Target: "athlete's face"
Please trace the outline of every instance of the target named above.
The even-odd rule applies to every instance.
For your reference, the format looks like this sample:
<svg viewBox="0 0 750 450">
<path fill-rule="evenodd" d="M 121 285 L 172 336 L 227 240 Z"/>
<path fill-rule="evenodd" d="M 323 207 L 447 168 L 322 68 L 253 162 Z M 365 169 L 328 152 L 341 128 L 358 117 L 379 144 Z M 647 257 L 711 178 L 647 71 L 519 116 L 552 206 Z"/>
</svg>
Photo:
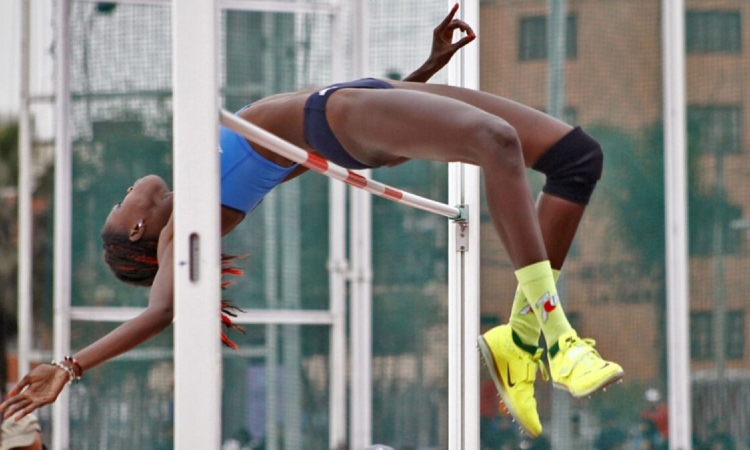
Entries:
<svg viewBox="0 0 750 450">
<path fill-rule="evenodd" d="M 126 194 L 122 201 L 114 205 L 104 224 L 104 230 L 120 233 L 129 233 L 132 241 L 144 238 L 158 238 L 160 232 L 168 222 L 172 212 L 172 195 L 165 181 L 156 175 L 149 175 L 136 181 L 132 186 L 127 189 Z"/>
</svg>

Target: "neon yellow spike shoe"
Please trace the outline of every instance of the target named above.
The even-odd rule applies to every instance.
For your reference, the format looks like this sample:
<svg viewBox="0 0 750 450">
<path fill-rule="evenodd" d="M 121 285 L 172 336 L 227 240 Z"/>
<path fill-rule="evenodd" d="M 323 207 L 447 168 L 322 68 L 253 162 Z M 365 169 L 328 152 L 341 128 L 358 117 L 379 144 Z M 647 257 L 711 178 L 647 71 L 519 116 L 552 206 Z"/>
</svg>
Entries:
<svg viewBox="0 0 750 450">
<path fill-rule="evenodd" d="M 580 339 L 574 329 L 562 334 L 558 341 L 559 350 L 549 361 L 551 375 L 556 388 L 568 391 L 575 397 L 584 397 L 622 379 L 624 372 L 621 366 L 615 363 L 604 360 L 594 348 L 595 343 L 594 339 Z"/>
<path fill-rule="evenodd" d="M 512 331 L 510 325 L 502 325 L 492 329 L 483 335 L 478 337 L 478 345 L 482 355 L 487 364 L 492 378 L 499 393 L 509 412 L 518 423 L 531 437 L 538 437 L 542 431 L 542 426 L 538 415 L 536 401 L 534 397 L 534 384 L 537 368 L 541 370 L 545 380 L 550 379 L 541 358 L 543 349 L 538 349 L 534 355 L 520 348 L 513 342 Z"/>
</svg>

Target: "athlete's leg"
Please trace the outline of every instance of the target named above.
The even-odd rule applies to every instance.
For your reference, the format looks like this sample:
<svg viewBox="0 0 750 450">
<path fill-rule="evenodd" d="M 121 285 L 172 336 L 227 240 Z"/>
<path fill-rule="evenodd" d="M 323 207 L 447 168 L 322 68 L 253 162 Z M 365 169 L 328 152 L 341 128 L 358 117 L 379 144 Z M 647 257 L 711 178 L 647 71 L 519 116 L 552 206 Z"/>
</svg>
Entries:
<svg viewBox="0 0 750 450">
<path fill-rule="evenodd" d="M 539 159 L 543 155 L 571 131 L 573 127 L 538 110 L 502 97 L 479 91 L 437 84 L 402 83 L 397 86 L 402 89 L 416 90 L 449 97 L 465 102 L 506 120 L 517 132 L 523 150 L 525 166 L 530 168 L 534 166 Z M 575 235 L 586 205 L 569 201 L 553 195 L 541 194 L 537 203 L 537 209 L 541 229 L 549 259 L 553 269 L 561 269 Z"/>
<path fill-rule="evenodd" d="M 489 113 L 503 118 L 516 129 L 523 149 L 524 159 L 526 167 L 534 167 L 541 157 L 573 131 L 573 127 L 528 106 L 494 95 L 478 91 L 442 85 L 426 85 L 403 83 L 399 88 L 422 91 L 449 97 L 468 103 Z M 559 274 L 585 209 L 585 204 L 576 203 L 551 195 L 542 193 L 539 198 L 537 204 L 538 219 L 548 257 L 555 274 Z M 511 316 L 513 321 L 512 326 L 521 336 L 523 341 L 531 347 L 536 347 L 541 328 L 534 314 L 530 314 L 523 290 L 519 288 L 516 292 Z M 555 342 L 559 336 L 571 329 L 567 319 L 560 319 L 550 337 L 551 342 Z"/>
<path fill-rule="evenodd" d="M 342 90 L 331 97 L 327 116 L 334 132 L 353 157 L 368 165 L 382 165 L 400 157 L 445 161 L 462 161 L 477 164 L 483 168 L 487 201 L 493 222 L 507 250 L 522 285 L 521 289 L 528 298 L 534 298 L 532 309 L 550 343 L 572 328 L 558 304 L 553 274 L 549 264 L 530 267 L 548 260 L 541 231 L 525 176 L 524 161 L 514 129 L 498 116 L 458 100 L 458 96 L 471 97 L 473 102 L 488 106 L 500 97 L 485 95 L 476 95 L 468 90 L 453 88 L 445 91 L 455 93 L 454 98 L 412 90 Z M 553 128 L 558 124 L 556 120 L 547 119 L 540 124 Z M 516 110 L 529 114 L 521 105 L 512 104 Z M 514 117 L 523 122 L 522 113 L 516 112 Z M 556 126 L 562 131 L 570 130 L 570 126 Z M 495 106 L 495 111 L 501 110 L 502 106 Z M 529 145 L 524 150 L 535 146 Z"/>
<path fill-rule="evenodd" d="M 555 316 L 556 327 L 547 326 L 544 332 L 554 351 L 560 353 L 550 363 L 556 386 L 568 390 L 575 396 L 586 395 L 622 377 L 622 369 L 616 364 L 603 361 L 593 348 L 593 341 L 579 339 L 556 302 L 556 293 L 549 289 L 541 304 L 529 305 L 525 298 L 538 298 L 528 292 L 543 292 L 545 287 L 554 287 L 554 281 L 547 280 L 537 289 L 531 289 L 523 283 L 539 274 L 526 271 L 517 271 L 521 285 L 518 302 L 525 310 L 525 316 L 517 316 L 519 310 L 514 309 L 514 318 L 521 317 L 516 326 L 527 325 L 533 338 L 524 346 L 509 325 L 497 327 L 479 338 L 480 347 L 502 397 L 508 408 L 527 432 L 534 436 L 541 432 L 534 396 L 534 382 L 537 368 L 544 368 L 539 361 L 540 351 L 536 347 L 540 326 Z M 526 165 L 532 168 L 547 153 L 551 160 L 562 159 L 559 166 L 540 168 L 542 172 L 554 179 L 544 187 L 559 195 L 541 194 L 537 204 L 539 224 L 545 247 L 556 269 L 561 268 L 576 232 L 587 201 L 599 175 L 601 163 L 601 152 L 596 143 L 578 130 L 572 132 L 570 127 L 537 111 L 495 96 L 452 88 L 437 88 L 451 98 L 465 101 L 491 114 L 509 118 L 508 122 L 518 129 Z M 529 314 L 529 306 L 535 306 L 534 314 Z M 574 147 L 573 155 L 564 148 Z M 575 361 L 569 361 L 571 355 L 576 355 Z M 583 159 L 584 165 L 574 160 Z"/>
<path fill-rule="evenodd" d="M 354 158 L 368 165 L 381 166 L 403 158 L 443 161 L 460 161 L 479 165 L 485 173 L 485 191 L 492 221 L 507 250 L 514 267 L 521 268 L 547 259 L 532 196 L 527 182 L 520 143 L 514 129 L 504 120 L 465 103 L 453 99 L 421 92 L 395 89 L 388 90 L 346 89 L 333 94 L 328 103 L 327 115 L 331 128 L 338 139 Z"/>
<path fill-rule="evenodd" d="M 419 91 L 452 98 L 479 108 L 506 121 L 515 129 L 521 143 L 526 167 L 532 168 L 544 153 L 573 129 L 573 127 L 561 121 L 538 110 L 503 97 L 480 91 L 452 86 L 435 84 L 393 82 L 397 88 Z"/>
</svg>

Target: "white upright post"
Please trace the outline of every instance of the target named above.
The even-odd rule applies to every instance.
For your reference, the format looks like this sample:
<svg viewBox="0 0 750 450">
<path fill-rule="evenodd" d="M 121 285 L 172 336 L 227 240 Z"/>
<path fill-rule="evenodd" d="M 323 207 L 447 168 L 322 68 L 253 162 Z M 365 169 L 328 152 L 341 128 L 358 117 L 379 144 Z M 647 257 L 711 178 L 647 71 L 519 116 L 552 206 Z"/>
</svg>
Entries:
<svg viewBox="0 0 750 450">
<path fill-rule="evenodd" d="M 287 183 L 281 192 L 281 216 L 285 219 L 281 234 L 282 276 L 283 283 L 281 289 L 284 309 L 299 310 L 301 306 L 301 227 L 300 200 L 301 196 L 298 178 Z M 301 335 L 300 324 L 287 324 L 282 327 L 283 333 L 283 342 L 284 390 L 283 399 L 284 424 L 283 428 L 285 448 L 304 448 L 302 428 L 302 410 L 303 412 L 301 365 L 302 360 Z"/>
<path fill-rule="evenodd" d="M 669 414 L 670 450 L 689 450 L 692 444 L 689 330 L 689 305 L 687 217 L 687 173 L 685 76 L 684 17 L 685 11 L 684 0 L 662 0 L 662 37 L 665 145 L 665 188 L 667 320 L 668 409 L 674 414 Z"/>
<path fill-rule="evenodd" d="M 351 297 L 350 301 L 351 371 L 351 435 L 350 449 L 361 449 L 372 444 L 372 373 L 371 369 L 372 359 L 372 311 L 371 222 L 371 194 L 355 188 L 351 188 L 350 238 L 351 258 Z"/>
<path fill-rule="evenodd" d="M 477 166 L 452 162 L 449 166 L 449 203 L 455 205 L 467 205 L 468 215 L 463 222 L 450 222 L 449 227 L 449 324 L 449 408 L 448 448 L 452 450 L 479 449 L 479 359 L 476 340 L 479 334 L 479 281 L 480 262 L 479 255 L 480 192 L 479 188 L 480 172 Z M 449 83 L 473 89 L 479 89 L 478 42 L 464 48 L 449 65 Z M 461 1 L 459 11 L 463 20 L 471 24 L 478 35 L 479 15 L 479 2 L 475 0 Z"/>
<path fill-rule="evenodd" d="M 346 186 L 342 183 L 334 180 L 329 180 L 329 255 L 328 262 L 330 301 L 330 312 L 332 316 L 330 358 L 330 419 L 329 429 L 330 437 L 329 448 L 334 449 L 346 443 L 346 292 L 346 278 L 348 271 L 348 265 L 346 257 Z"/>
<path fill-rule="evenodd" d="M 71 243 L 72 225 L 72 149 L 69 130 L 70 106 L 70 74 L 69 63 L 70 59 L 69 0 L 56 1 L 55 22 L 55 64 L 56 68 L 55 85 L 56 96 L 55 109 L 55 187 L 54 191 L 55 209 L 54 219 L 53 296 L 53 327 L 54 339 L 53 350 L 54 356 L 57 360 L 70 352 L 71 269 L 72 251 Z M 64 389 L 52 407 L 53 414 L 52 425 L 52 445 L 54 449 L 68 449 L 69 445 L 69 389 Z"/>
<path fill-rule="evenodd" d="M 265 379 L 266 423 L 266 450 L 279 450 L 279 442 L 280 438 L 278 418 L 279 368 L 278 354 L 279 332 L 279 324 L 267 324 L 265 332 L 265 364 L 266 370 L 264 375 Z M 264 268 L 265 272 L 264 283 L 264 290 L 267 307 L 271 310 L 279 309 L 278 268 L 278 240 L 277 226 L 278 222 L 277 205 L 277 191 L 271 191 L 264 200 Z"/>
<path fill-rule="evenodd" d="M 21 44 L 19 123 L 19 144 L 18 217 L 19 230 L 18 235 L 18 375 L 20 380 L 30 369 L 30 356 L 33 330 L 32 309 L 33 223 L 32 205 L 33 193 L 32 160 L 32 134 L 29 107 L 30 91 L 29 87 L 30 69 L 30 46 L 29 42 L 30 28 L 30 0 L 21 0 L 20 40 Z"/>
<path fill-rule="evenodd" d="M 547 112 L 552 116 L 564 120 L 566 82 L 565 84 L 566 38 L 567 0 L 548 0 L 547 30 L 548 62 L 548 87 Z M 568 393 L 558 389 L 553 389 L 552 395 L 551 442 L 555 448 L 562 448 L 570 444 L 571 434 L 570 408 L 571 398 Z M 557 284 L 558 295 L 565 301 L 566 297 L 564 282 L 564 278 L 561 277 Z"/>
<path fill-rule="evenodd" d="M 328 182 L 329 190 L 329 252 L 327 268 L 329 273 L 330 312 L 332 317 L 330 345 L 329 448 L 333 449 L 346 442 L 346 372 L 346 347 L 346 279 L 348 271 L 348 265 L 346 257 L 346 185 L 331 178 Z M 334 80 L 344 79 L 343 55 L 345 50 L 342 35 L 341 13 L 331 15 L 331 24 L 332 72 Z"/>
<path fill-rule="evenodd" d="M 216 58 L 217 15 L 215 2 L 202 0 L 180 0 L 172 2 L 173 52 L 174 185 L 175 189 L 174 209 L 175 229 L 173 245 L 174 251 L 174 298 L 175 319 L 174 334 L 175 386 L 175 449 L 219 450 L 221 443 L 221 418 L 222 364 L 220 344 L 220 231 L 219 158 L 217 132 L 218 116 Z"/>
<path fill-rule="evenodd" d="M 371 292 L 372 275 L 371 246 L 371 195 L 359 189 L 350 188 L 351 209 L 350 214 L 351 289 L 350 304 L 350 362 L 351 366 L 350 413 L 350 448 L 360 449 L 372 444 L 372 303 Z M 369 35 L 367 23 L 368 5 L 367 0 L 355 0 L 353 8 L 353 55 L 354 77 L 364 76 L 368 71 L 368 43 Z M 365 171 L 363 175 L 368 176 L 370 171 Z"/>
</svg>

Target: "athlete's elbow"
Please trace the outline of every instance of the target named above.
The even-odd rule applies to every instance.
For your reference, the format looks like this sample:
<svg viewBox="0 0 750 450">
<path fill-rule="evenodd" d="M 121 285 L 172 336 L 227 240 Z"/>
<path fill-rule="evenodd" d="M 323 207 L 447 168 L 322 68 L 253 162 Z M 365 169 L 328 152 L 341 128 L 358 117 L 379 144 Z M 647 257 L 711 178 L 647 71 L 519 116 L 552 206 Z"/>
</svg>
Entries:
<svg viewBox="0 0 750 450">
<path fill-rule="evenodd" d="M 155 332 L 157 333 L 163 330 L 168 327 L 172 323 L 174 315 L 173 309 L 171 305 L 161 305 L 156 307 L 152 306 L 148 307 L 148 311 Z"/>
</svg>

